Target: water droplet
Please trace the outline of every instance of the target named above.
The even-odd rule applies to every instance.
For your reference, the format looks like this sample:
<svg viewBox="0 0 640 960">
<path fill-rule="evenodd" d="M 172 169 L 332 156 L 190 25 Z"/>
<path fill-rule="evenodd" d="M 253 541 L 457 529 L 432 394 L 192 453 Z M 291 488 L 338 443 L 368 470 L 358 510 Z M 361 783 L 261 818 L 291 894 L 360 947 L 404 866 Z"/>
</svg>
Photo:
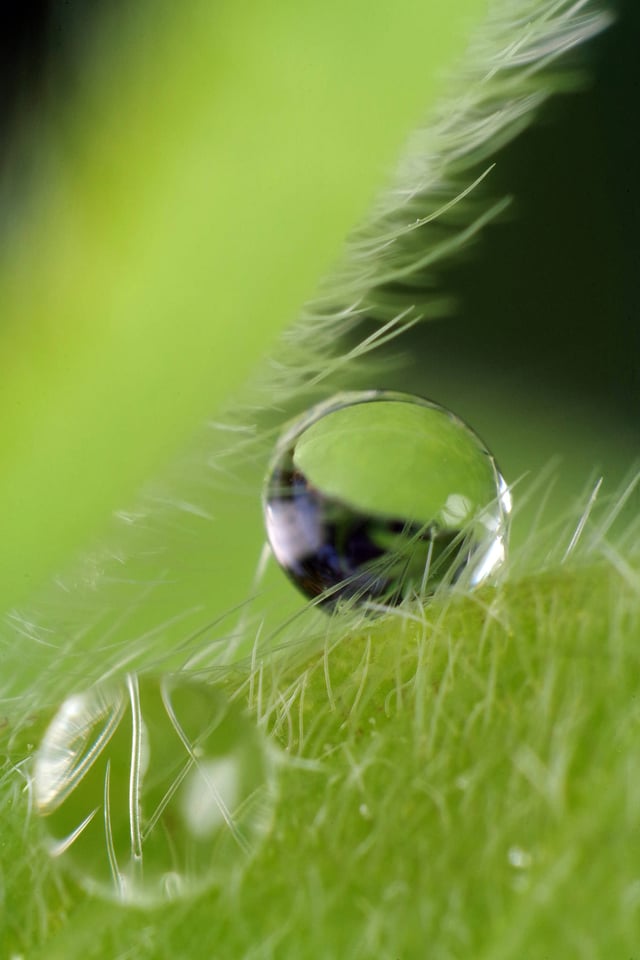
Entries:
<svg viewBox="0 0 640 960">
<path fill-rule="evenodd" d="M 398 603 L 410 593 L 429 597 L 440 584 L 463 580 L 471 587 L 487 580 L 505 561 L 511 496 L 493 458 L 477 435 L 453 413 L 418 396 L 386 391 L 343 393 L 311 409 L 287 428 L 279 442 L 268 474 L 264 496 L 265 523 L 273 554 L 293 582 L 307 596 L 331 606 L 341 598 L 362 602 Z"/>
<path fill-rule="evenodd" d="M 129 675 L 124 682 L 107 682 L 67 698 L 47 729 L 34 761 L 34 792 L 37 810 L 45 820 L 49 853 L 67 866 L 87 890 L 128 904 L 147 905 L 190 895 L 208 887 L 227 883 L 238 869 L 242 869 L 269 827 L 275 792 L 272 754 L 254 723 L 219 688 L 174 675 L 158 678 Z"/>
</svg>

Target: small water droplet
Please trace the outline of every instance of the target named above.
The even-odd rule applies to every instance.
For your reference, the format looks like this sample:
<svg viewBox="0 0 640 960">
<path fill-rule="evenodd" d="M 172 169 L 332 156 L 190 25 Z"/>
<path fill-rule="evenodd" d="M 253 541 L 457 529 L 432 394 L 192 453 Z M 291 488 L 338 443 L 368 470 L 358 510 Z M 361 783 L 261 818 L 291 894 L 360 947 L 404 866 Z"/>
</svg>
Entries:
<svg viewBox="0 0 640 960">
<path fill-rule="evenodd" d="M 269 828 L 275 793 L 272 754 L 255 725 L 218 687 L 172 675 L 159 678 L 129 675 L 125 681 L 99 684 L 85 692 L 72 695 L 60 706 L 36 753 L 33 778 L 36 808 L 46 824 L 48 852 L 67 866 L 87 890 L 128 904 L 147 905 L 191 895 L 207 887 L 224 884 L 243 866 Z"/>
<path fill-rule="evenodd" d="M 384 391 L 343 393 L 311 409 L 287 428 L 279 442 L 265 483 L 264 506 L 267 533 L 275 558 L 303 594 L 330 606 L 342 598 L 358 602 L 398 603 L 409 594 L 432 595 L 440 584 L 462 580 L 472 587 L 490 578 L 505 561 L 511 503 L 509 491 L 491 454 L 470 427 L 445 408 L 413 395 Z"/>
</svg>

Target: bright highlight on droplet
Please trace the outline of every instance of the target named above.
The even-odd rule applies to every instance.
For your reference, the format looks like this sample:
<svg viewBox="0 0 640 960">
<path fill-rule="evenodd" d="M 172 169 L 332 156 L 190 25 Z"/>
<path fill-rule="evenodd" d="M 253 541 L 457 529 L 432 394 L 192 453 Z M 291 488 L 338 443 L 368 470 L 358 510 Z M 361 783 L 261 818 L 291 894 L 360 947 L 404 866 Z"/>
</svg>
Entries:
<svg viewBox="0 0 640 960">
<path fill-rule="evenodd" d="M 275 793 L 272 753 L 255 725 L 219 688 L 173 675 L 156 678 L 131 675 L 122 682 L 104 683 L 68 698 L 59 708 L 37 752 L 34 767 L 34 795 L 37 809 L 45 821 L 49 853 L 65 864 L 88 891 L 134 905 L 149 905 L 194 894 L 210 886 L 227 884 L 245 865 L 269 828 Z"/>
<path fill-rule="evenodd" d="M 416 396 L 386 391 L 342 393 L 308 411 L 286 429 L 278 444 L 267 478 L 264 496 L 265 523 L 273 554 L 290 578 L 305 595 L 331 607 L 340 599 L 397 603 L 410 594 L 431 596 L 439 585 L 463 581 L 472 587 L 492 577 L 505 561 L 511 496 L 490 452 L 470 427 L 445 408 Z"/>
</svg>

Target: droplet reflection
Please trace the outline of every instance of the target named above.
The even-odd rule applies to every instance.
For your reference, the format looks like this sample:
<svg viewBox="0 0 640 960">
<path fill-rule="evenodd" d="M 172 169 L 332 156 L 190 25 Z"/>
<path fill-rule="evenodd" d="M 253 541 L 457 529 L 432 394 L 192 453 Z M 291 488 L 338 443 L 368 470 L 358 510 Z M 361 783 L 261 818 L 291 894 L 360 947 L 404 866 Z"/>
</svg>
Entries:
<svg viewBox="0 0 640 960">
<path fill-rule="evenodd" d="M 440 584 L 463 580 L 471 587 L 489 579 L 505 561 L 511 503 L 509 491 L 489 451 L 471 429 L 450 411 L 419 397 L 385 390 L 341 394 L 311 409 L 286 429 L 277 447 L 266 482 L 264 500 L 266 529 L 273 553 L 289 577 L 305 595 L 329 606 L 344 598 L 357 602 L 378 601 L 395 604 L 411 593 L 429 597 Z"/>
<path fill-rule="evenodd" d="M 124 682 L 105 683 L 68 698 L 61 706 L 45 734 L 34 761 L 34 790 L 36 805 L 46 824 L 49 853 L 63 862 L 87 890 L 130 904 L 147 905 L 189 895 L 216 884 L 223 885 L 243 866 L 268 829 L 274 798 L 273 758 L 254 723 L 216 687 L 173 676 L 154 678 L 129 675 Z"/>
</svg>

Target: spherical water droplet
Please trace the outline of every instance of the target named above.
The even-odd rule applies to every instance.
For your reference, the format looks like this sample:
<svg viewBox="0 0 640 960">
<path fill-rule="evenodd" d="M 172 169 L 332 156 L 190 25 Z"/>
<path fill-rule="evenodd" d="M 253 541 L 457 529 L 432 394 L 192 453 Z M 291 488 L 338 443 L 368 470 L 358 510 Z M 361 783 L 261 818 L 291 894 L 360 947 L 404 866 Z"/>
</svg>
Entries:
<svg viewBox="0 0 640 960">
<path fill-rule="evenodd" d="M 273 554 L 290 578 L 305 595 L 331 606 L 342 597 L 356 602 L 379 601 L 396 604 L 409 594 L 431 595 L 440 584 L 461 580 L 472 587 L 488 579 L 505 561 L 511 495 L 490 453 L 470 427 L 445 408 L 413 395 L 384 391 L 343 393 L 311 409 L 287 428 L 279 442 L 268 474 L 264 496 L 265 523 Z"/>
<path fill-rule="evenodd" d="M 36 805 L 46 824 L 48 851 L 68 867 L 87 890 L 127 903 L 148 905 L 196 893 L 210 886 L 225 884 L 243 866 L 268 829 L 274 798 L 273 756 L 253 722 L 219 688 L 173 675 L 159 678 L 128 676 L 124 682 L 103 683 L 65 700 L 47 730 L 34 760 L 34 790 Z"/>
</svg>

